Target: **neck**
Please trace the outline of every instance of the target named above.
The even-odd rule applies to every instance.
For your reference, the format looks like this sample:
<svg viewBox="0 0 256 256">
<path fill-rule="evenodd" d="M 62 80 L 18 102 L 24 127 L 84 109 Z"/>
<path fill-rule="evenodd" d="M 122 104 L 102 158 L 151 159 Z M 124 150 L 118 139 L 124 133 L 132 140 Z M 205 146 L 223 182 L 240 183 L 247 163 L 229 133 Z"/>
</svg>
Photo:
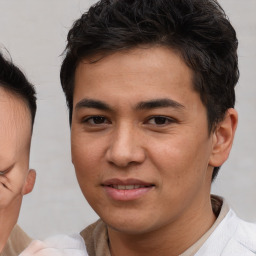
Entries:
<svg viewBox="0 0 256 256">
<path fill-rule="evenodd" d="M 206 233 L 214 223 L 216 219 L 212 209 L 210 196 L 207 201 L 201 202 L 183 216 L 179 217 L 174 223 L 171 223 L 157 230 L 143 234 L 136 235 L 132 234 L 125 234 L 109 228 L 108 229 L 110 243 L 111 255 L 116 256 L 124 255 L 129 256 L 142 256 L 146 255 L 148 256 L 152 255 L 165 256 L 176 256 L 184 252 Z"/>
<path fill-rule="evenodd" d="M 2 252 L 9 237 L 13 228 L 15 225 L 17 221 L 19 213 L 21 203 L 21 199 L 19 197 L 18 199 L 14 201 L 7 207 L 0 207 L 0 228 L 1 226 L 0 235 L 0 253 Z"/>
</svg>

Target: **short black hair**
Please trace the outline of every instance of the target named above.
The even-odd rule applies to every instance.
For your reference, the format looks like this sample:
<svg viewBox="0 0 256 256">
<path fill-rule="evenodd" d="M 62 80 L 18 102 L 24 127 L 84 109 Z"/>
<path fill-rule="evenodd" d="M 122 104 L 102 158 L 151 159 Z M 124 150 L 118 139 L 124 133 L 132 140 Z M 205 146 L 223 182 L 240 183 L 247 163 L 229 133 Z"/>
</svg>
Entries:
<svg viewBox="0 0 256 256">
<path fill-rule="evenodd" d="M 11 92 L 14 93 L 25 101 L 28 107 L 31 114 L 32 125 L 33 127 L 37 107 L 36 102 L 36 93 L 34 87 L 27 79 L 21 70 L 15 65 L 14 65 L 12 61 L 5 58 L 1 52 L 0 53 L 0 87 L 2 87 Z"/>
<path fill-rule="evenodd" d="M 79 62 L 84 59 L 95 56 L 102 56 L 123 50 L 143 46 L 153 46 L 157 45 L 168 47 L 177 51 L 188 66 L 192 69 L 194 77 L 194 88 L 200 95 L 201 99 L 207 110 L 209 132 L 213 131 L 218 123 L 224 118 L 227 110 L 235 106 L 235 93 L 234 89 L 239 77 L 237 52 L 238 42 L 236 33 L 224 11 L 216 0 L 101 0 L 94 5 L 75 22 L 68 34 L 65 55 L 61 68 L 60 77 L 62 86 L 70 112 L 70 124 L 72 119 L 74 83 L 75 70 Z M 218 172 L 219 167 L 214 167 L 213 180 Z"/>
</svg>

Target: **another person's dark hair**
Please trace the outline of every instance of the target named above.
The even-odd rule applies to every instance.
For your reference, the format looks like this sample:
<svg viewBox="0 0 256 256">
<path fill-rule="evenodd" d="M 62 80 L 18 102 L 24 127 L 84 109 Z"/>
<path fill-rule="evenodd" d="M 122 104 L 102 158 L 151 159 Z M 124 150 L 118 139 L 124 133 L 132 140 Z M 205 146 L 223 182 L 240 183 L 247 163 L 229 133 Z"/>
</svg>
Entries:
<svg viewBox="0 0 256 256">
<path fill-rule="evenodd" d="M 222 120 L 228 108 L 234 107 L 235 101 L 235 94 L 234 89 L 239 77 L 237 50 L 238 43 L 236 33 L 223 10 L 216 0 L 102 0 L 94 5 L 75 22 L 67 37 L 67 45 L 60 75 L 62 87 L 65 94 L 70 113 L 70 124 L 72 119 L 74 80 L 76 67 L 80 61 L 87 58 L 93 63 L 92 57 L 96 56 L 100 58 L 117 51 L 126 50 L 142 46 L 163 46 L 171 48 L 178 52 L 188 66 L 194 71 L 194 89 L 199 92 L 201 99 L 207 110 L 209 131 L 213 131 L 217 123 Z M 215 167 L 213 174 L 214 179 L 220 167 Z"/>
<path fill-rule="evenodd" d="M 28 107 L 31 114 L 32 125 L 33 125 L 35 117 L 37 107 L 36 102 L 36 93 L 34 87 L 27 79 L 21 70 L 10 61 L 5 58 L 4 57 L 0 51 L 0 87 L 2 87 L 22 98 L 26 103 Z"/>
</svg>

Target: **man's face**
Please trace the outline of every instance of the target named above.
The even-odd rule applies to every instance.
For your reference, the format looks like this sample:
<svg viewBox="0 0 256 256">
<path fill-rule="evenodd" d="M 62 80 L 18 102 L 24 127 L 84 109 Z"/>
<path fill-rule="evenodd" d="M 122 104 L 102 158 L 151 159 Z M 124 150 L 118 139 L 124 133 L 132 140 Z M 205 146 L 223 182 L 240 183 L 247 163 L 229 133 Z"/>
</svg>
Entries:
<svg viewBox="0 0 256 256">
<path fill-rule="evenodd" d="M 140 233 L 147 232 L 171 225 L 181 219 L 185 220 L 196 214 L 198 209 L 204 205 L 209 198 L 212 170 L 210 163 L 213 142 L 208 130 L 206 109 L 202 103 L 199 94 L 193 90 L 192 77 L 192 72 L 174 51 L 161 47 L 156 47 L 147 49 L 136 49 L 125 52 L 119 52 L 106 57 L 94 64 L 89 64 L 84 61 L 78 65 L 75 76 L 74 105 L 71 133 L 72 157 L 80 187 L 85 197 L 96 212 L 108 225 L 116 230 L 128 233 Z"/>
<path fill-rule="evenodd" d="M 3 175 L 0 175 L 0 210 L 6 210 L 7 207 L 19 208 L 20 202 L 21 204 L 22 195 L 28 192 L 26 186 L 27 186 L 29 163 L 29 153 L 31 134 L 31 119 L 29 111 L 25 103 L 17 96 L 0 87 L 0 161 L 0 172 L 7 172 Z"/>
</svg>

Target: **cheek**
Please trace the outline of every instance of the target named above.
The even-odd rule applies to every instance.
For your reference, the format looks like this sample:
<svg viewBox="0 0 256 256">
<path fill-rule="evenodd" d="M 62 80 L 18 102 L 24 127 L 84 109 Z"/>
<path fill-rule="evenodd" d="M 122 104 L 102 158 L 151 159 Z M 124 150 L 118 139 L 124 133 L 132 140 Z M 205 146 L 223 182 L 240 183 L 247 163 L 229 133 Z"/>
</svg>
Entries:
<svg viewBox="0 0 256 256">
<path fill-rule="evenodd" d="M 207 160 L 208 156 L 207 147 L 203 146 L 201 149 L 198 144 L 191 140 L 182 141 L 179 140 L 173 141 L 161 146 L 155 147 L 154 153 L 152 152 L 153 165 L 155 166 L 158 173 L 159 181 L 159 188 L 161 196 L 160 195 L 161 200 L 158 201 L 159 205 L 159 208 L 164 209 L 168 212 L 172 209 L 176 213 L 180 212 L 200 193 L 203 189 L 204 191 L 207 168 Z"/>
<path fill-rule="evenodd" d="M 172 140 L 165 140 L 164 143 L 154 143 L 155 147 L 151 149 L 149 153 L 151 159 L 153 163 L 157 168 L 162 178 L 163 184 L 166 180 L 166 183 L 171 184 L 170 187 L 176 187 L 183 186 L 187 183 L 193 183 L 193 180 L 198 180 L 198 176 L 204 176 L 204 174 L 207 170 L 210 153 L 210 145 L 208 140 L 201 138 L 194 139 L 193 137 L 185 136 L 174 137 Z"/>
<path fill-rule="evenodd" d="M 29 150 L 27 149 L 23 149 L 23 150 L 17 157 L 16 162 L 12 170 L 7 174 L 12 186 L 16 188 L 16 191 L 20 190 L 24 185 L 25 182 L 27 178 L 29 167 Z"/>
<path fill-rule="evenodd" d="M 154 143 L 154 147 L 150 149 L 150 158 L 154 163 L 154 164 L 159 166 L 161 170 L 165 171 L 169 174 L 175 174 L 176 172 L 180 173 L 182 170 L 185 171 L 185 166 L 192 160 L 194 156 L 193 152 L 194 151 L 189 149 L 190 145 L 188 143 L 184 143 L 184 142 L 185 141 L 176 139 L 177 140 L 166 140 L 162 143 L 157 142 L 159 143 Z"/>
<path fill-rule="evenodd" d="M 72 157 L 72 161 L 74 165 L 76 172 L 77 178 L 79 182 L 80 186 L 86 187 L 95 183 L 98 179 L 99 173 L 99 169 L 101 165 L 102 159 L 102 148 L 97 141 L 90 141 L 90 139 L 86 139 L 82 138 L 84 139 L 73 139 L 71 145 Z"/>
<path fill-rule="evenodd" d="M 87 201 L 91 206 L 94 209 L 100 208 L 101 204 L 106 201 L 98 191 L 100 184 L 100 178 L 102 174 L 100 171 L 102 169 L 101 162 L 101 152 L 100 148 L 93 144 L 89 143 L 83 143 L 80 139 L 80 143 L 72 143 L 72 159 L 75 169 L 78 182 L 81 190 L 83 194 Z"/>
</svg>

